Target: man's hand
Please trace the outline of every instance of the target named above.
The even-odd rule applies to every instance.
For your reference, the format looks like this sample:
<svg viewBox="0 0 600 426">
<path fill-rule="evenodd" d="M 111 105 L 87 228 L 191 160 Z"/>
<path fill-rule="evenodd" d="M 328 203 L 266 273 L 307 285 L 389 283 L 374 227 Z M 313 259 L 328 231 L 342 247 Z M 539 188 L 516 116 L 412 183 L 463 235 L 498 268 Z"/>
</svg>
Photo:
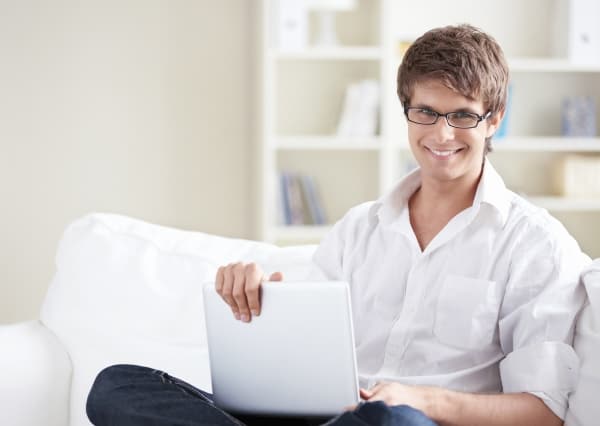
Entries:
<svg viewBox="0 0 600 426">
<path fill-rule="evenodd" d="M 260 315 L 260 286 L 262 282 L 266 280 L 264 273 L 260 267 L 254 263 L 245 264 L 241 262 L 237 262 L 224 266 L 219 267 L 216 277 L 216 291 L 225 301 L 230 307 L 236 319 L 246 322 L 250 321 L 253 315 L 256 316 Z M 269 277 L 269 281 L 280 281 L 284 278 L 281 272 L 275 272 Z"/>
<path fill-rule="evenodd" d="M 478 426 L 482 425 L 491 426 L 521 425 L 536 426 L 557 426 L 562 425 L 562 420 L 549 409 L 540 398 L 528 393 L 488 394 L 480 394 L 459 392 L 439 387 L 427 386 L 404 385 L 399 383 L 383 382 L 374 386 L 368 390 L 360 389 L 360 397 L 367 401 L 382 401 L 391 406 L 400 405 L 408 405 L 422 412 L 441 426 Z"/>
<path fill-rule="evenodd" d="M 425 413 L 428 417 L 432 416 L 433 403 L 435 388 L 423 386 L 412 386 L 396 383 L 380 382 L 368 390 L 360 388 L 360 397 L 366 401 L 384 401 L 388 406 L 403 405 L 408 405 Z"/>
</svg>

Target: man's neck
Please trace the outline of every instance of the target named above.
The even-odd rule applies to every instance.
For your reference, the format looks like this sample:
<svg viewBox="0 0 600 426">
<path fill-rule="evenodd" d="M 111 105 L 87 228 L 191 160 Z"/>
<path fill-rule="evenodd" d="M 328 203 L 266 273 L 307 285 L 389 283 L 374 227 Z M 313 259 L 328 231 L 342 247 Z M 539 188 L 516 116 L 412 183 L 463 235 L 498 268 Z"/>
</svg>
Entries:
<svg viewBox="0 0 600 426">
<path fill-rule="evenodd" d="M 445 182 L 440 182 L 434 179 L 430 179 L 426 176 L 422 176 L 421 186 L 409 199 L 410 222 L 421 249 L 424 250 L 430 242 L 447 224 L 455 216 L 472 205 L 479 181 L 481 177 L 481 172 L 476 176 L 466 176 L 458 180 Z"/>
<path fill-rule="evenodd" d="M 477 188 L 481 175 L 474 177 L 465 177 L 456 181 L 440 182 L 423 176 L 420 189 L 415 193 L 417 206 L 431 212 L 453 211 L 454 215 L 472 205 Z"/>
</svg>

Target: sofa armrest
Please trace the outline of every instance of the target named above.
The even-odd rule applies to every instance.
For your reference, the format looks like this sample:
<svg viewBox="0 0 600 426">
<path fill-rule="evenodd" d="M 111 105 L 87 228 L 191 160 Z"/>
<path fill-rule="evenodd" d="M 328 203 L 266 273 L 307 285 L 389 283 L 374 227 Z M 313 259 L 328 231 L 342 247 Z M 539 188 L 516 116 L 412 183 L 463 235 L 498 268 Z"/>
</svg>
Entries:
<svg viewBox="0 0 600 426">
<path fill-rule="evenodd" d="M 600 258 L 597 258 L 582 274 L 582 278 L 588 297 L 588 302 L 584 308 L 577 322 L 574 340 L 574 347 L 581 361 L 581 365 L 578 383 L 574 392 L 569 398 L 569 407 L 565 420 L 565 426 L 581 426 L 596 425 L 600 416 L 600 406 L 597 401 L 600 388 Z"/>
<path fill-rule="evenodd" d="M 40 322 L 35 320 L 26 322 L 0 326 L 0 399 L 2 407 L 0 411 L 0 424 L 15 426 L 64 426 L 69 424 L 69 412 L 71 369 L 71 362 L 66 351 L 55 335 Z"/>
</svg>

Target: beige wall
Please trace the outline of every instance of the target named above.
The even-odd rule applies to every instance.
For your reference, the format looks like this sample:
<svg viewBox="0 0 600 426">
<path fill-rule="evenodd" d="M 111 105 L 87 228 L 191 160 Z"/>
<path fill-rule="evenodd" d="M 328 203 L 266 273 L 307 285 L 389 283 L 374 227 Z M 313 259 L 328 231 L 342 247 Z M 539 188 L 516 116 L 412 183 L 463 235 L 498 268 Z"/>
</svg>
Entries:
<svg viewBox="0 0 600 426">
<path fill-rule="evenodd" d="M 233 236 L 251 237 L 250 197 L 252 116 L 250 105 L 252 76 L 251 1 L 242 0 L 52 0 L 0 0 L 0 324 L 36 317 L 53 271 L 53 257 L 60 233 L 71 220 L 91 211 L 116 212 L 163 224 Z"/>
</svg>

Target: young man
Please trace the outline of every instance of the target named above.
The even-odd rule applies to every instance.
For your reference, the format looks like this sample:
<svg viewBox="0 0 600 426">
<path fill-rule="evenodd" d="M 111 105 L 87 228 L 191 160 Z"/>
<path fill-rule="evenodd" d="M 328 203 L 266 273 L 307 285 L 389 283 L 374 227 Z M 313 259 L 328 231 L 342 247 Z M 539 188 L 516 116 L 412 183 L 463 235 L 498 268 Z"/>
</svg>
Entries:
<svg viewBox="0 0 600 426">
<path fill-rule="evenodd" d="M 368 424 L 431 424 L 430 419 L 441 425 L 560 425 L 566 412 L 568 395 L 574 388 L 578 370 L 578 358 L 571 346 L 575 318 L 586 297 L 578 283 L 580 272 L 589 260 L 560 223 L 508 190 L 486 157 L 492 137 L 504 115 L 509 72 L 501 48 L 490 36 L 468 25 L 440 28 L 427 32 L 409 48 L 398 71 L 398 94 L 407 119 L 410 147 L 420 167 L 402 180 L 393 191 L 375 202 L 364 203 L 350 210 L 325 237 L 314 256 L 316 274 L 323 278 L 349 281 L 351 287 L 361 394 L 366 403 L 359 406 L 352 418 L 342 415 L 333 424 L 365 424 L 348 422 L 360 418 Z M 237 263 L 219 268 L 216 287 L 239 320 L 248 321 L 260 313 L 259 286 L 265 275 L 258 265 Z M 90 395 L 88 409 L 92 420 L 102 418 L 102 412 L 111 409 L 105 397 L 133 370 L 122 367 L 100 375 Z M 403 419 L 405 405 L 420 410 L 409 423 Z M 364 416 L 365 410 L 380 416 L 378 421 Z M 273 273 L 270 280 L 282 280 L 281 273 Z M 197 425 L 206 417 L 198 416 Z"/>
</svg>

